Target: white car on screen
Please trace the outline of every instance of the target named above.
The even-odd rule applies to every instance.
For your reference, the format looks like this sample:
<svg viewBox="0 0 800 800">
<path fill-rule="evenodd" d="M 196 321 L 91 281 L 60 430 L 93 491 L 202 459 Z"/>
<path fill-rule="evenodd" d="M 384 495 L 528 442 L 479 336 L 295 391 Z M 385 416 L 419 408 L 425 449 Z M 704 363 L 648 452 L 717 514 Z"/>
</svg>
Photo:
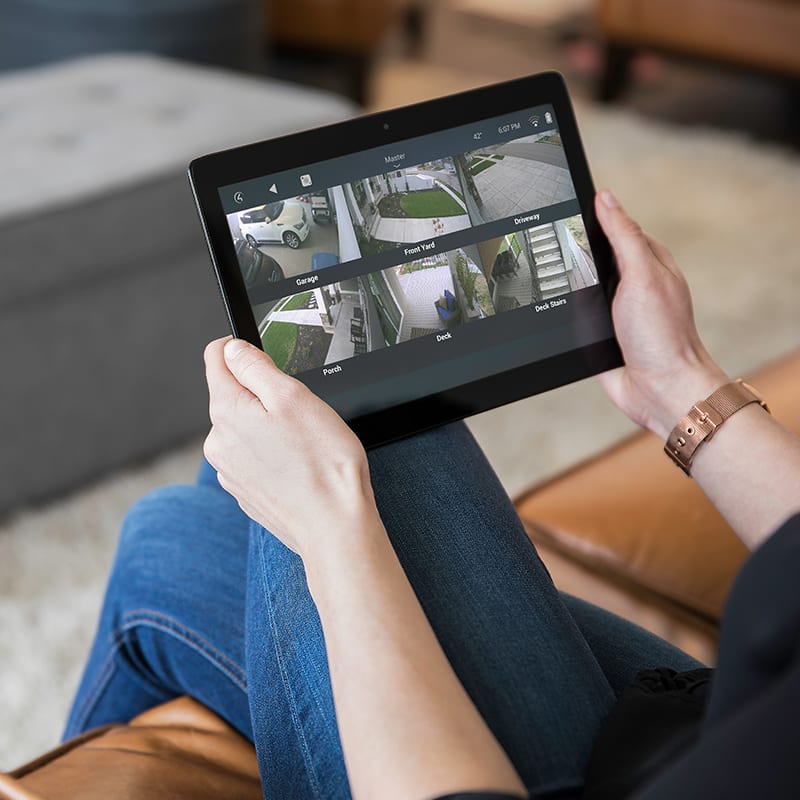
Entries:
<svg viewBox="0 0 800 800">
<path fill-rule="evenodd" d="M 293 249 L 299 248 L 301 244 L 309 236 L 309 226 L 306 208 L 302 202 L 295 200 L 286 200 L 262 205 L 239 214 L 239 224 L 242 235 L 251 246 L 267 243 L 282 243 Z"/>
</svg>

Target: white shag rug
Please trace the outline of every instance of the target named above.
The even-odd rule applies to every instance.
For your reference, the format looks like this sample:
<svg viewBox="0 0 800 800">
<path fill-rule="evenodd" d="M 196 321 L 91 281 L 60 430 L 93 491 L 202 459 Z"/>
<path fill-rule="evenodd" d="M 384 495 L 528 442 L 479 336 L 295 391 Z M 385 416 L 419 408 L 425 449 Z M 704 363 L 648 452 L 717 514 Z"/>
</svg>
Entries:
<svg viewBox="0 0 800 800">
<path fill-rule="evenodd" d="M 692 284 L 700 330 L 711 351 L 728 371 L 736 375 L 800 344 L 800 262 L 796 211 L 800 197 L 800 160 L 795 154 L 761 142 L 719 133 L 654 124 L 625 113 L 582 108 L 578 114 L 597 185 L 610 185 L 649 231 L 670 245 Z M 13 767 L 56 744 L 89 645 L 119 524 L 128 505 L 147 490 L 163 483 L 191 480 L 200 452 L 199 442 L 145 466 L 127 471 L 43 508 L 23 511 L 0 526 L 0 769 Z M 631 427 L 605 399 L 595 381 L 587 381 L 477 417 L 470 424 L 511 493 L 621 437 Z"/>
</svg>

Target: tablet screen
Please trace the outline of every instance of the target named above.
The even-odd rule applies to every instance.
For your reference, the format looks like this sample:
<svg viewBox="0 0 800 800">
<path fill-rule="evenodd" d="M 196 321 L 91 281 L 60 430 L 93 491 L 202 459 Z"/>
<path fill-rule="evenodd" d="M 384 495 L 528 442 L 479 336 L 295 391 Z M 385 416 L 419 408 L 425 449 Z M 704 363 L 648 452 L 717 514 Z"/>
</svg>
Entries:
<svg viewBox="0 0 800 800">
<path fill-rule="evenodd" d="M 222 186 L 219 195 L 261 345 L 279 368 L 303 381 L 348 419 L 407 402 L 613 337 L 606 294 L 600 285 L 553 105 L 538 106 L 327 160 Z"/>
</svg>

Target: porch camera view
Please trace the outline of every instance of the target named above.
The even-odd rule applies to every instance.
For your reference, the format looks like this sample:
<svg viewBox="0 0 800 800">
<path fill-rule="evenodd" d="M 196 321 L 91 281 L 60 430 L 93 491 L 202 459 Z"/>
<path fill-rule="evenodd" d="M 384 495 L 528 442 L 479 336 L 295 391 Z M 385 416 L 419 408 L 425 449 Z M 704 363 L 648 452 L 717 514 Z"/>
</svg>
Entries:
<svg viewBox="0 0 800 800">
<path fill-rule="evenodd" d="M 371 312 L 369 300 L 364 290 L 364 277 L 359 277 L 305 291 L 259 307 L 260 316 L 259 332 L 264 350 L 272 357 L 278 367 L 289 374 L 294 374 L 350 358 L 386 346 L 376 315 Z"/>
<path fill-rule="evenodd" d="M 412 167 L 397 170 L 350 182 L 344 186 L 349 211 L 362 255 L 374 254 L 470 227 L 470 220 L 452 158 L 442 158 Z"/>
<path fill-rule="evenodd" d="M 476 225 L 505 218 L 571 199 L 576 197 L 560 136 L 554 129 L 501 144 L 492 145 L 456 156 L 453 160 L 463 191 L 463 198 L 472 224 Z"/>
<path fill-rule="evenodd" d="M 498 313 L 544 301 L 598 283 L 598 277 L 581 215 L 519 231 L 477 244 L 479 261 L 487 278 L 491 300 Z"/>
</svg>

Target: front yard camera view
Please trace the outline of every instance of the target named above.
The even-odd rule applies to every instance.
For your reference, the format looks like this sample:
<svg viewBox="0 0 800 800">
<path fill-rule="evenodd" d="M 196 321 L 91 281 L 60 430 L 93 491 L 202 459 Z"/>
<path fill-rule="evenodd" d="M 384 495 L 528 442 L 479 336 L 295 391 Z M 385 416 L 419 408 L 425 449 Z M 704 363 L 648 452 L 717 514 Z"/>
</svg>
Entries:
<svg viewBox="0 0 800 800">
<path fill-rule="evenodd" d="M 279 368 L 290 374 L 332 366 L 343 360 L 422 337 L 444 340 L 451 329 L 500 313 L 535 304 L 597 283 L 597 276 L 580 215 L 461 248 L 435 254 L 258 305 L 253 308 L 263 346 Z"/>
<path fill-rule="evenodd" d="M 351 182 L 345 186 L 349 209 L 361 251 L 365 255 L 390 250 L 468 228 L 471 224 L 453 159 L 443 158 L 408 168 L 400 169 Z"/>
</svg>

